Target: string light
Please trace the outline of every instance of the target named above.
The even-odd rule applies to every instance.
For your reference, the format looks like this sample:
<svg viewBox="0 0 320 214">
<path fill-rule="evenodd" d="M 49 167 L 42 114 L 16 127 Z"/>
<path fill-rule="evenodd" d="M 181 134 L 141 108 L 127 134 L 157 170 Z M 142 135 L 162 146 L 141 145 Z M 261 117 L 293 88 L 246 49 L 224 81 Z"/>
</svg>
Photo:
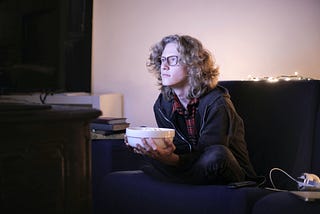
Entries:
<svg viewBox="0 0 320 214">
<path fill-rule="evenodd" d="M 253 81 L 266 81 L 272 83 L 274 83 L 279 81 L 283 81 L 300 80 L 312 80 L 312 78 L 300 76 L 298 73 L 299 72 L 294 72 L 294 75 L 283 75 L 276 77 L 265 77 L 261 78 L 259 77 L 255 77 L 251 75 L 248 75 L 248 80 Z"/>
</svg>

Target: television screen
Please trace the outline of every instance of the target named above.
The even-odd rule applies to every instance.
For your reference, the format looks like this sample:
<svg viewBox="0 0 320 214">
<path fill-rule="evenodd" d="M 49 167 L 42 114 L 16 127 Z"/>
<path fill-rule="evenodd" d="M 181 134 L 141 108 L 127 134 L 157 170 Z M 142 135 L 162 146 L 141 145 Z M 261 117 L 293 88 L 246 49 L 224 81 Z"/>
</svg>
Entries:
<svg viewBox="0 0 320 214">
<path fill-rule="evenodd" d="M 56 93 L 63 92 L 91 92 L 91 46 L 92 0 L 49 0 L 45 1 L 29 0 L 19 0 L 15 1 L 7 0 L 2 0 L 0 3 L 0 94 L 44 92 Z"/>
</svg>

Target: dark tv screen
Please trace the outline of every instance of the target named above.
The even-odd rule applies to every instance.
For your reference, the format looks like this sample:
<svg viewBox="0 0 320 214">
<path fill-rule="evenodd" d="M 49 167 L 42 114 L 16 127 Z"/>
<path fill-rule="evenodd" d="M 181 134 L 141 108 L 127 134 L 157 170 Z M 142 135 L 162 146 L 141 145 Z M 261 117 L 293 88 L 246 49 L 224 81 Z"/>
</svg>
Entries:
<svg viewBox="0 0 320 214">
<path fill-rule="evenodd" d="M 29 0 L 20 0 L 14 1 L 8 0 L 0 1 L 0 94 L 7 94 L 45 92 L 55 93 L 66 92 L 91 92 L 91 40 L 92 18 L 92 0 L 49 0 L 45 1 Z"/>
</svg>

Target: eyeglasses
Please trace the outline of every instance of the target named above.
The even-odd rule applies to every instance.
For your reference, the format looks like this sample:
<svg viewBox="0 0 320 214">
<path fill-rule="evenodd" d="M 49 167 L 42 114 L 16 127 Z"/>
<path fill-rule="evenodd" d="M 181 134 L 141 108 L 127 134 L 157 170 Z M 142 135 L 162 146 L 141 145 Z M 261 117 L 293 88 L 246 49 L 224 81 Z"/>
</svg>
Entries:
<svg viewBox="0 0 320 214">
<path fill-rule="evenodd" d="M 166 57 L 161 57 L 160 60 L 161 64 L 167 62 L 169 66 L 173 66 L 177 65 L 179 61 L 178 56 L 170 56 Z"/>
</svg>

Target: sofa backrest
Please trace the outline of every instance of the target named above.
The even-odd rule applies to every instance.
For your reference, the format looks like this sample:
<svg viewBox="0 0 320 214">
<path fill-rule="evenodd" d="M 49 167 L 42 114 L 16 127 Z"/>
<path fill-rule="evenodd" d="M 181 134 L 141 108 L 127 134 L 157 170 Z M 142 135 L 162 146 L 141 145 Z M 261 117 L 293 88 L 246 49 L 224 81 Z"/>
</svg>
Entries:
<svg viewBox="0 0 320 214">
<path fill-rule="evenodd" d="M 295 178 L 305 172 L 314 173 L 319 175 L 320 171 L 320 120 L 319 106 L 320 92 L 320 81 L 316 80 L 300 80 L 298 81 L 281 81 L 272 83 L 265 81 L 220 81 L 219 84 L 227 88 L 238 113 L 244 120 L 246 135 L 246 139 L 251 160 L 257 173 L 261 175 L 267 176 L 270 170 L 276 167 L 284 170 Z"/>
<path fill-rule="evenodd" d="M 315 134 L 315 140 L 313 148 L 313 152 L 312 167 L 312 172 L 320 177 L 320 103 L 318 103 L 318 110 L 316 123 Z"/>
</svg>

